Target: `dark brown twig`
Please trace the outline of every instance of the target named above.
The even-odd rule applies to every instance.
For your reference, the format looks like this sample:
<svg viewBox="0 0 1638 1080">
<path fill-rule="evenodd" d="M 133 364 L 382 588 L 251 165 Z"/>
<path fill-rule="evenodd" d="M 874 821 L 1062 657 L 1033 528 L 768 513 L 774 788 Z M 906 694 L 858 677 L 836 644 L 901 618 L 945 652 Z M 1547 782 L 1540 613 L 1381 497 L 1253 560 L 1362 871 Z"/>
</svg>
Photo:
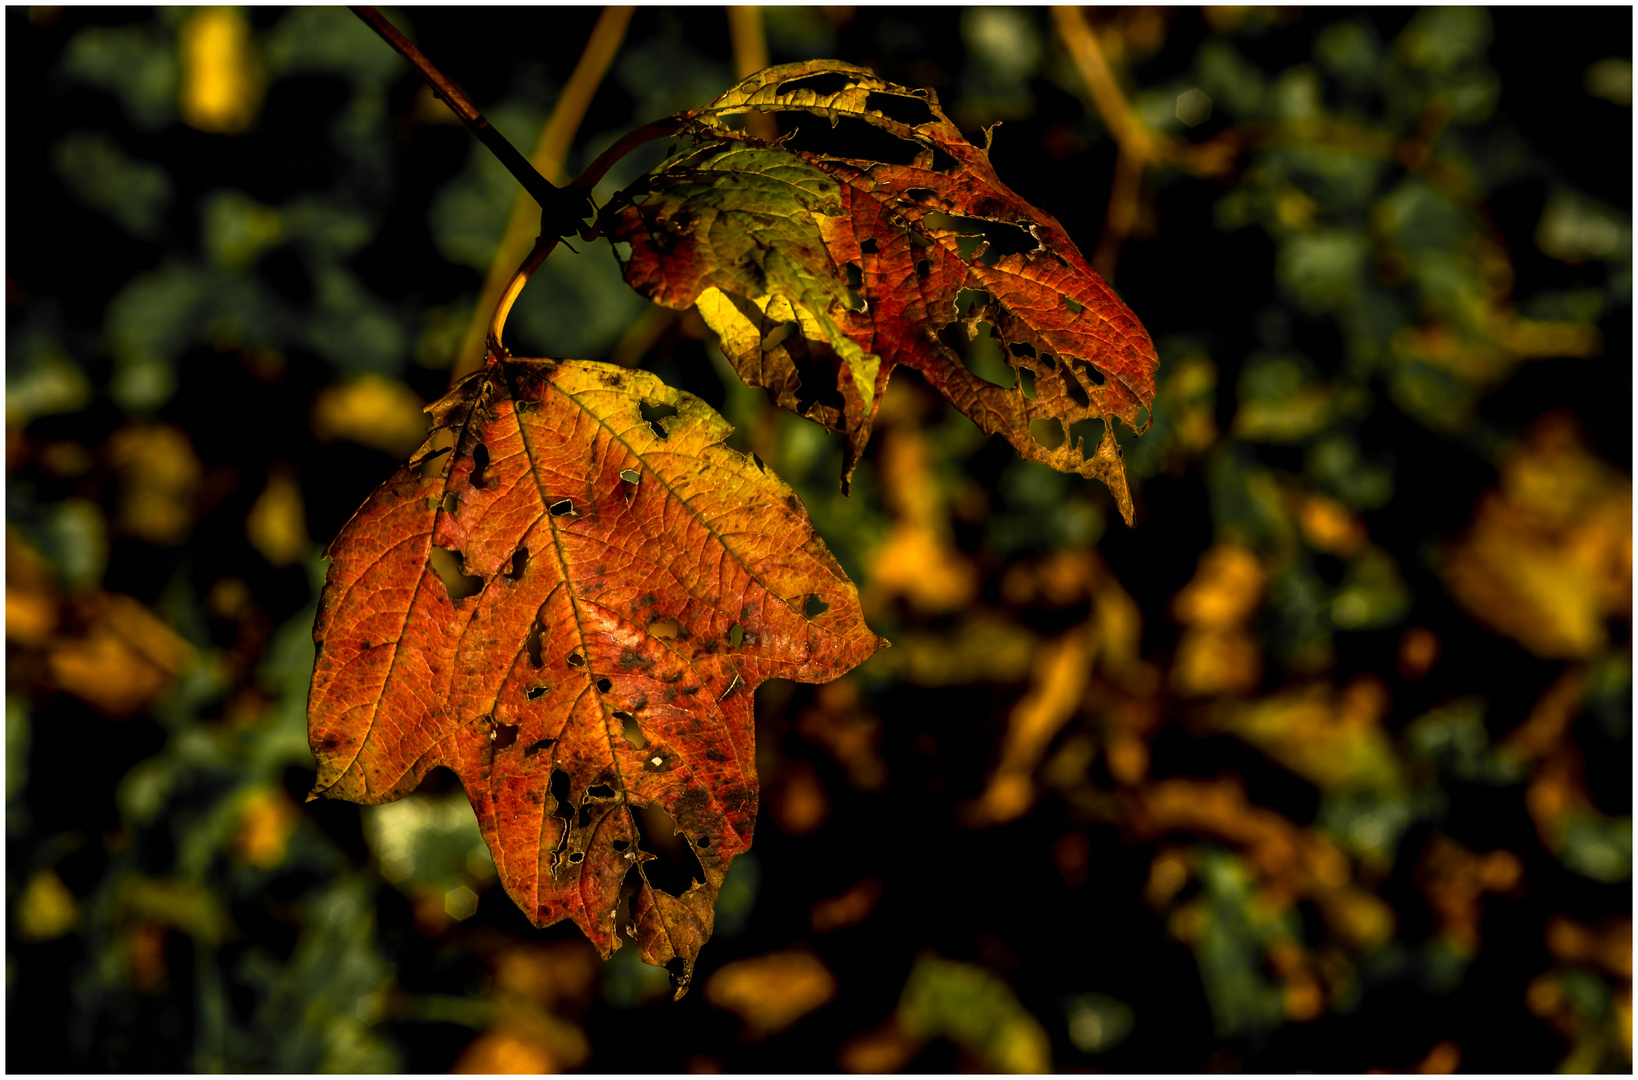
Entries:
<svg viewBox="0 0 1638 1080">
<path fill-rule="evenodd" d="M 587 216 L 588 204 L 583 195 L 553 185 L 487 121 L 463 91 L 440 71 L 377 10 L 370 6 L 355 6 L 350 9 L 417 69 L 433 90 L 532 196 L 542 209 L 542 224 L 554 235 L 572 235 L 578 231 L 580 222 Z"/>
</svg>

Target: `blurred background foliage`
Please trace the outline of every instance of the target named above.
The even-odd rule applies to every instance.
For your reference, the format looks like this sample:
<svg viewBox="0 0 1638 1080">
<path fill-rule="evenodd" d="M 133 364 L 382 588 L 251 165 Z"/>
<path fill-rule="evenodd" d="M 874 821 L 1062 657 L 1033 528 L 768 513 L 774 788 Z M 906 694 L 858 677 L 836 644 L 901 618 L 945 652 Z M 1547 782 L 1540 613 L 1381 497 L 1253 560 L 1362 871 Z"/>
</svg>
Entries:
<svg viewBox="0 0 1638 1080">
<path fill-rule="evenodd" d="M 518 195 L 513 182 L 379 40 L 341 8 L 7 9 L 8 110 L 6 496 L 7 1069 L 14 1071 L 760 1071 L 1629 1070 L 1631 1066 L 1631 13 L 1629 9 L 639 8 L 561 159 L 569 175 L 636 124 L 706 101 L 762 62 L 837 56 L 938 95 L 973 139 L 991 124 L 1000 176 L 1065 224 L 1150 328 L 1162 359 L 1152 430 L 1124 443 L 1140 523 L 1124 529 L 1100 487 L 1017 459 L 900 370 L 849 498 L 837 491 L 840 442 L 737 383 L 696 316 L 651 309 L 622 285 L 604 241 L 555 254 L 513 312 L 514 350 L 642 365 L 709 400 L 801 495 L 893 647 L 836 684 L 764 686 L 757 706 L 763 805 L 754 851 L 735 862 L 693 993 L 678 1005 L 630 948 L 603 964 L 570 927 L 535 932 L 501 891 L 460 789 L 444 774 L 394 806 L 301 802 L 313 779 L 304 716 L 322 546 L 425 432 L 421 406 L 446 387 Z M 557 107 L 600 9 L 410 9 L 389 14 L 525 150 Z M 997 343 L 981 335 L 966 356 L 976 372 L 1010 383 Z M 598 200 L 653 163 L 656 145 L 621 164 Z"/>
</svg>

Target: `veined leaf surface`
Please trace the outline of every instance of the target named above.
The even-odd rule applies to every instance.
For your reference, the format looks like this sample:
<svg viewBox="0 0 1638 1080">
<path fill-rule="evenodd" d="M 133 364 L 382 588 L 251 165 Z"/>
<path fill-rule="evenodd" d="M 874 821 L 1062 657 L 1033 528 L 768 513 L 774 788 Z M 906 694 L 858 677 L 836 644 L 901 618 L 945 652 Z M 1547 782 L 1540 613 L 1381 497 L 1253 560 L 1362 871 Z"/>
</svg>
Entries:
<svg viewBox="0 0 1638 1080">
<path fill-rule="evenodd" d="M 1112 424 L 1117 418 L 1139 433 L 1148 426 L 1158 363 L 1152 343 L 1134 314 L 1090 267 L 1056 220 L 1017 196 L 997 177 L 986 152 L 970 143 L 940 109 L 932 92 L 906 89 L 834 60 L 766 68 L 687 118 L 683 144 L 665 164 L 611 202 L 603 219 L 612 239 L 629 244 L 625 279 L 643 294 L 675 308 L 696 304 L 744 380 L 767 388 L 778 403 L 847 435 L 844 483 L 862 453 L 880 397 L 894 366 L 910 366 L 986 432 L 1003 435 L 1026 458 L 1104 481 L 1129 524 L 1133 512 Z M 992 331 L 1017 375 L 1015 386 L 1000 386 L 967 369 L 960 356 L 965 338 Z M 823 118 L 768 146 L 730 123 L 751 112 L 804 113 Z M 1072 426 L 1094 418 L 1104 424 L 1095 448 Z"/>
<path fill-rule="evenodd" d="M 635 939 L 645 960 L 668 968 L 681 996 L 712 925 L 712 906 L 730 861 L 750 845 L 757 804 L 752 693 L 768 677 L 827 682 L 862 662 L 882 644 L 864 625 L 855 588 L 818 538 L 797 495 L 752 459 L 722 445 L 731 428 L 707 404 L 644 373 L 583 361 L 509 360 L 472 375 L 432 407 L 436 435 L 365 503 L 337 538 L 314 632 L 319 647 L 309 703 L 309 740 L 320 765 L 314 794 L 376 804 L 405 796 L 435 765 L 449 766 L 462 780 L 506 890 L 538 926 L 573 919 L 607 957 L 620 945 L 615 913 L 629 877 Z M 633 810 L 652 804 L 671 816 L 706 878 L 675 897 L 649 884 Z M 437 549 L 455 553 L 475 593 L 454 598 L 433 563 Z M 438 430 L 456 438 L 447 462 L 433 449 Z M 675 409 L 667 419 L 645 420 L 644 406 Z"/>
</svg>

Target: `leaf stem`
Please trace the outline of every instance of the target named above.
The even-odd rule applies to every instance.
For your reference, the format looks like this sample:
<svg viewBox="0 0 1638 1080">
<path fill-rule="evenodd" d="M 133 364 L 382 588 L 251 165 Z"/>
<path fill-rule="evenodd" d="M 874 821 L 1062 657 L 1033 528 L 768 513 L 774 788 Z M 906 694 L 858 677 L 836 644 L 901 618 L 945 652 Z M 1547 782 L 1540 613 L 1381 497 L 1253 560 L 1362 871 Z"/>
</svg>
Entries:
<svg viewBox="0 0 1638 1080">
<path fill-rule="evenodd" d="M 510 355 L 501 341 L 504 325 L 511 308 L 532 275 L 546 259 L 558 243 L 559 237 L 542 234 L 509 281 L 496 306 L 490 322 L 486 341 L 487 355 L 494 360 L 502 359 Z"/>
<path fill-rule="evenodd" d="M 543 225 L 549 222 L 554 235 L 569 235 L 578 231 L 580 221 L 586 216 L 584 199 L 565 189 L 558 188 L 543 176 L 487 121 L 465 93 L 440 71 L 373 6 L 355 6 L 350 9 L 409 62 L 427 81 L 436 95 L 445 102 L 464 124 L 496 157 L 529 193 L 541 208 Z"/>
<path fill-rule="evenodd" d="M 607 6 L 592 29 L 579 59 L 551 110 L 530 159 L 535 168 L 554 182 L 563 182 L 563 164 L 584 116 L 622 44 L 634 9 L 628 6 Z M 538 223 L 523 196 L 515 199 L 506 230 L 491 262 L 485 284 L 452 367 L 451 384 L 483 365 L 486 337 L 494 322 L 492 315 L 515 273 L 513 269 L 530 255 L 527 249 Z M 582 195 L 589 194 L 587 189 L 567 188 Z"/>
</svg>

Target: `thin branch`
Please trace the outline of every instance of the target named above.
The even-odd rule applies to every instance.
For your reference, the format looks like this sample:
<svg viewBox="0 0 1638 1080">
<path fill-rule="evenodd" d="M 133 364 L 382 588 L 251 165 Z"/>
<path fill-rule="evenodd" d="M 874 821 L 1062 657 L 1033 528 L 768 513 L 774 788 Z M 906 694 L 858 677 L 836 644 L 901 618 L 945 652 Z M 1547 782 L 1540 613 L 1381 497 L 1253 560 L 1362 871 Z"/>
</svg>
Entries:
<svg viewBox="0 0 1638 1080">
<path fill-rule="evenodd" d="M 566 235 L 576 232 L 584 215 L 584 202 L 554 185 L 543 176 L 487 121 L 465 93 L 451 80 L 440 71 L 376 9 L 370 6 L 357 6 L 350 9 L 409 62 L 427 81 L 435 94 L 451 108 L 464 124 L 503 164 L 540 206 L 544 219 L 563 227 L 554 229 L 555 234 Z"/>
<path fill-rule="evenodd" d="M 736 79 L 743 79 L 769 66 L 770 62 L 761 7 L 734 5 L 726 7 Z M 746 130 L 752 135 L 766 142 L 771 142 L 778 138 L 778 124 L 771 115 L 754 110 L 746 116 Z"/>
<path fill-rule="evenodd" d="M 627 6 L 606 7 L 594 26 L 576 66 L 555 103 L 530 159 L 534 168 L 555 182 L 561 182 L 567 153 L 590 104 L 620 48 L 634 10 Z M 487 336 L 492 324 L 491 314 L 498 306 L 516 267 L 529 255 L 529 246 L 540 220 L 521 196 L 515 200 L 505 232 L 491 263 L 483 289 L 452 368 L 452 383 L 483 364 Z M 577 184 L 561 189 L 583 200 L 590 189 Z"/>
</svg>

